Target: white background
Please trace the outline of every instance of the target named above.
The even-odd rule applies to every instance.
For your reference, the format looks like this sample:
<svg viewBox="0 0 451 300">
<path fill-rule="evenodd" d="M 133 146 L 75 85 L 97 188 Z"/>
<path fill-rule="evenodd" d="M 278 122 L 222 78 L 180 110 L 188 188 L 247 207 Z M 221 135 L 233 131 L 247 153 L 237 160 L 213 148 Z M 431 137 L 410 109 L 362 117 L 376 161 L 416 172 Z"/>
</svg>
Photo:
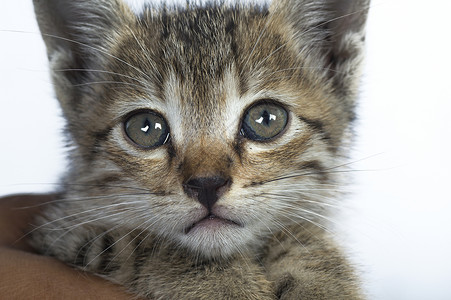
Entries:
<svg viewBox="0 0 451 300">
<path fill-rule="evenodd" d="M 350 189 L 355 193 L 343 208 L 346 217 L 339 220 L 339 227 L 345 231 L 345 239 L 350 252 L 362 271 L 366 289 L 370 299 L 451 299 L 451 199 L 448 188 L 451 183 L 451 75 L 451 0 L 403 0 L 381 1 L 374 0 L 369 18 L 367 41 L 367 62 L 363 79 L 356 144 L 353 161 L 366 158 L 353 164 L 355 183 Z M 52 190 L 64 166 L 62 123 L 59 111 L 47 73 L 46 55 L 34 18 L 31 1 L 2 1 L 0 5 L 0 195 L 21 192 L 40 192 Z"/>
</svg>

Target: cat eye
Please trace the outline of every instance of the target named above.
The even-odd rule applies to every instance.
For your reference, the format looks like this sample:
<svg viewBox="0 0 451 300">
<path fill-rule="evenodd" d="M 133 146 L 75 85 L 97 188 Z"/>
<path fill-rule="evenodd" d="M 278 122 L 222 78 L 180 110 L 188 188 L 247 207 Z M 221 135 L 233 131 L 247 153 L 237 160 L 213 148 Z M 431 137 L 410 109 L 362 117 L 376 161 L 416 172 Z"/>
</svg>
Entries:
<svg viewBox="0 0 451 300">
<path fill-rule="evenodd" d="M 152 148 L 160 146 L 166 143 L 169 137 L 169 130 L 168 126 L 166 122 L 162 116 L 154 112 L 150 111 L 142 111 L 144 112 L 139 112 L 132 115 L 124 122 L 124 129 L 127 136 L 132 142 L 141 147 L 148 148 Z"/>
<path fill-rule="evenodd" d="M 246 138 L 257 141 L 265 141 L 273 138 L 283 131 L 287 124 L 288 120 L 288 113 L 283 107 L 275 103 L 263 102 L 252 106 L 247 110 L 242 121 L 241 134 L 245 136 Z"/>
</svg>

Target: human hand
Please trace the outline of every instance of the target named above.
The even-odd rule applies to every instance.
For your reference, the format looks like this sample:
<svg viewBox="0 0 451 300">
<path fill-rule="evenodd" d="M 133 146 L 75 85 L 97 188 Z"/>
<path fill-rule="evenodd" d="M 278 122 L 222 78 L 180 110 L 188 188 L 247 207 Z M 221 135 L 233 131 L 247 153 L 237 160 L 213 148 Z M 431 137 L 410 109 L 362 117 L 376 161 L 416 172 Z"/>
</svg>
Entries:
<svg viewBox="0 0 451 300">
<path fill-rule="evenodd" d="M 67 266 L 53 258 L 39 255 L 27 244 L 26 233 L 30 230 L 30 226 L 33 222 L 33 217 L 40 212 L 47 202 L 55 200 L 56 195 L 49 194 L 45 195 L 19 195 L 0 198 L 0 295 L 8 299 L 93 299 L 97 300 L 104 299 L 129 299 L 133 297 L 124 292 L 122 288 L 107 281 L 97 276 L 80 271 Z"/>
</svg>

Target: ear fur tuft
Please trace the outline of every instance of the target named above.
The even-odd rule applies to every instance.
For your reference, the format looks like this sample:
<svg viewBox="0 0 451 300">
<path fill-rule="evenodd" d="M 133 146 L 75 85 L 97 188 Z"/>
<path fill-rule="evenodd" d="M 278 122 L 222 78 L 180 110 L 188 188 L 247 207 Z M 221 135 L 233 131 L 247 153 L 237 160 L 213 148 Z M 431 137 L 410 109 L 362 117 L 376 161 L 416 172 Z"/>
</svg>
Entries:
<svg viewBox="0 0 451 300">
<path fill-rule="evenodd" d="M 356 89 L 356 83 L 354 79 L 358 77 L 363 56 L 363 49 L 365 33 L 365 27 L 370 0 L 274 0 L 271 7 L 274 15 L 291 27 L 294 33 L 292 38 L 297 40 L 299 56 L 305 61 L 310 62 L 310 67 L 324 70 L 324 77 L 331 81 L 337 91 L 344 93 L 350 93 Z"/>
<path fill-rule="evenodd" d="M 33 0 L 36 15 L 39 27 L 47 48 L 47 53 L 50 61 L 57 52 L 71 53 L 74 60 L 72 67 L 77 68 L 83 68 L 90 61 L 94 61 L 105 53 L 116 31 L 133 14 L 129 8 L 120 0 L 79 0 L 75 1 L 67 0 Z"/>
</svg>

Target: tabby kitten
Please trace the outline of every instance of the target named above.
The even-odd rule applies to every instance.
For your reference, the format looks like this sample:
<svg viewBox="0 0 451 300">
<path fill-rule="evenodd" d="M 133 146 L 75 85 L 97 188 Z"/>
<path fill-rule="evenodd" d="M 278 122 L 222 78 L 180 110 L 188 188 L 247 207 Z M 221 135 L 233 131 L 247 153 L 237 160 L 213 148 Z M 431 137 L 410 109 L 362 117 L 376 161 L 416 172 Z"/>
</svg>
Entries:
<svg viewBox="0 0 451 300">
<path fill-rule="evenodd" d="M 336 171 L 347 154 L 361 65 L 365 23 L 369 0 L 275 0 L 269 5 L 187 2 L 185 6 L 149 6 L 137 14 L 120 0 L 34 0 L 36 15 L 46 46 L 56 93 L 66 119 L 71 161 L 69 170 L 62 180 L 59 200 L 50 203 L 38 220 L 32 238 L 34 247 L 69 264 L 97 274 L 124 286 L 133 294 L 154 299 L 360 299 L 362 295 L 352 269 L 327 233 L 328 209 L 340 186 L 342 173 Z"/>
</svg>

